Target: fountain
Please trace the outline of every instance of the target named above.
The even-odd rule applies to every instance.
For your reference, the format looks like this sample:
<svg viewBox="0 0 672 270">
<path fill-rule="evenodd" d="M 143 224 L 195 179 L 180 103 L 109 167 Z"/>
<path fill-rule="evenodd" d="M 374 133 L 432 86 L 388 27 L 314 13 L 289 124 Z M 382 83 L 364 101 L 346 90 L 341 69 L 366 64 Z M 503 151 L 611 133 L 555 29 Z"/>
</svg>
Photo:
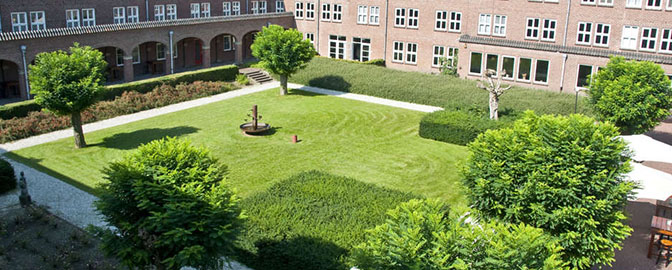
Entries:
<svg viewBox="0 0 672 270">
<path fill-rule="evenodd" d="M 240 124 L 240 128 L 244 134 L 249 135 L 260 135 L 267 131 L 272 127 L 269 124 L 257 122 L 262 119 L 262 116 L 258 114 L 257 104 L 252 107 L 252 115 L 247 116 L 252 118 L 252 122 L 248 122 L 241 125 Z"/>
</svg>

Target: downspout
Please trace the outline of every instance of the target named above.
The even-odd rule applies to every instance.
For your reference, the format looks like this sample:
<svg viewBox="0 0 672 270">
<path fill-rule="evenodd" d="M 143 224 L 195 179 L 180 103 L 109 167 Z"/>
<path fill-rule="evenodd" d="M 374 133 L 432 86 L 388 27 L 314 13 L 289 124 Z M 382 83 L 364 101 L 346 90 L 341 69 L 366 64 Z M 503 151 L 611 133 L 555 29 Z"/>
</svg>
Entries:
<svg viewBox="0 0 672 270">
<path fill-rule="evenodd" d="M 150 21 L 149 5 L 149 0 L 145 0 L 146 16 L 146 21 Z"/>
<path fill-rule="evenodd" d="M 389 13 L 389 0 L 386 0 L 386 4 L 385 15 L 386 15 L 385 20 L 384 40 L 384 49 L 383 60 L 386 61 L 388 40 L 388 33 Z"/>
<path fill-rule="evenodd" d="M 247 0 L 245 1 L 246 5 L 245 14 L 249 14 L 249 0 Z"/>
<path fill-rule="evenodd" d="M 175 61 L 174 54 L 174 48 L 173 39 L 174 31 L 170 30 L 172 31 L 169 31 L 170 55 L 170 74 L 174 74 L 174 59 Z"/>
<path fill-rule="evenodd" d="M 563 46 L 566 46 L 567 38 L 568 25 L 570 17 L 571 7 L 571 0 L 568 0 L 567 3 L 568 3 L 567 6 L 566 17 L 564 30 L 563 39 Z"/>
<path fill-rule="evenodd" d="M 316 45 L 318 53 L 319 53 L 320 47 L 320 34 L 321 8 L 321 4 L 320 0 L 317 0 L 317 6 L 318 7 L 314 8 L 314 12 L 317 12 L 314 15 L 314 19 L 315 19 L 317 23 L 316 44 L 318 45 Z M 305 13 L 304 16 L 305 18 Z"/>
<path fill-rule="evenodd" d="M 24 77 L 26 85 L 26 98 L 29 99 L 30 99 L 30 87 L 29 82 L 27 65 L 26 60 L 26 51 L 27 47 L 25 45 L 21 45 L 20 47 L 22 55 L 23 69 L 24 73 Z"/>
<path fill-rule="evenodd" d="M 560 92 L 562 92 L 564 87 L 564 80 L 566 67 L 566 63 L 568 56 L 567 54 L 562 54 L 563 59 L 562 64 L 561 80 L 560 83 Z"/>
</svg>

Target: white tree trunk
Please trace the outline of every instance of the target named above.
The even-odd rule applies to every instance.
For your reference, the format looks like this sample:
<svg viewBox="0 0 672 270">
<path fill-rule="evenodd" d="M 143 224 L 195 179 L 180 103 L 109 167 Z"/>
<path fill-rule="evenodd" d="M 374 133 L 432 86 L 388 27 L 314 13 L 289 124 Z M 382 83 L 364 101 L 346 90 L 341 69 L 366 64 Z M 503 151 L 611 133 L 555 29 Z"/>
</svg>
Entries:
<svg viewBox="0 0 672 270">
<path fill-rule="evenodd" d="M 489 103 L 490 119 L 497 120 L 498 120 L 498 106 L 499 98 L 495 93 L 491 92 L 489 94 Z"/>
</svg>

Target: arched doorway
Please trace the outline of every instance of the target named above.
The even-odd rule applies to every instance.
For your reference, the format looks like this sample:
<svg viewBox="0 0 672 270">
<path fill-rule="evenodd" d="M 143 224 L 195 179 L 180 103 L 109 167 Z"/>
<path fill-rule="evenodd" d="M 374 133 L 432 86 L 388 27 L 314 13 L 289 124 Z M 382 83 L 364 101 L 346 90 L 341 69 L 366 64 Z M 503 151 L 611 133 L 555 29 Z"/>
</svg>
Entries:
<svg viewBox="0 0 672 270">
<path fill-rule="evenodd" d="M 243 45 L 243 60 L 245 61 L 254 59 L 254 56 L 252 55 L 251 46 L 253 43 L 256 35 L 259 31 L 254 30 L 256 31 L 249 32 L 243 36 L 243 41 L 242 39 Z"/>
<path fill-rule="evenodd" d="M 150 42 L 145 42 L 135 47 L 133 52 L 134 62 L 138 62 L 134 66 L 134 76 L 146 76 L 163 75 L 169 72 L 168 60 L 167 60 L 170 54 L 170 50 L 169 46 L 161 42 L 149 41 Z"/>
<path fill-rule="evenodd" d="M 195 67 L 199 67 L 203 65 L 203 40 L 196 38 L 190 37 L 179 40 L 176 45 L 174 52 L 177 56 L 174 57 L 176 67 L 187 68 Z"/>
<path fill-rule="evenodd" d="M 213 38 L 210 42 L 210 51 L 211 57 L 210 57 L 212 65 L 234 63 L 235 61 L 235 48 L 236 36 L 229 34 L 222 34 Z"/>
<path fill-rule="evenodd" d="M 19 65 L 14 62 L 0 59 L 0 99 L 12 99 L 21 98 L 21 89 L 20 82 L 23 78 L 19 74 Z"/>
<path fill-rule="evenodd" d="M 124 51 L 120 48 L 110 46 L 102 47 L 96 49 L 103 53 L 104 58 L 108 65 L 105 72 L 107 78 L 107 82 L 118 82 L 124 80 L 124 72 L 123 68 L 124 64 Z"/>
</svg>

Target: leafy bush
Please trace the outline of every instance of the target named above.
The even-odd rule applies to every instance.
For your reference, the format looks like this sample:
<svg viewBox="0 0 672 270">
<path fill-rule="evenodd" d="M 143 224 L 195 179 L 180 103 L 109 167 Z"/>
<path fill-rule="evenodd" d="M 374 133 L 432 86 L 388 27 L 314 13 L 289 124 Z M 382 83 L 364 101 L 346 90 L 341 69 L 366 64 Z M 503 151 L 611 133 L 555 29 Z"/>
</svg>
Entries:
<svg viewBox="0 0 672 270">
<path fill-rule="evenodd" d="M 239 74 L 237 75 L 236 76 L 236 82 L 240 85 L 249 85 L 250 83 L 250 82 L 247 76 L 243 74 Z"/>
<path fill-rule="evenodd" d="M 169 85 L 162 85 L 157 87 L 151 92 L 143 94 L 133 91 L 126 92 L 112 101 L 102 101 L 95 104 L 88 109 L 82 112 L 82 122 L 87 123 L 146 110 L 180 102 L 195 99 L 229 91 L 233 88 L 232 84 L 220 82 L 202 82 L 198 81 L 190 84 L 180 84 L 174 87 Z M 70 121 L 69 117 L 57 116 L 45 112 L 39 111 L 37 112 L 32 112 L 26 117 L 0 121 L 0 142 L 6 142 L 24 138 L 66 128 L 70 126 Z"/>
<path fill-rule="evenodd" d="M 347 257 L 354 246 L 363 241 L 365 230 L 383 222 L 386 210 L 415 197 L 411 194 L 378 187 L 349 178 L 330 175 L 322 172 L 312 171 L 299 174 L 274 185 L 266 191 L 243 200 L 241 206 L 249 217 L 246 234 L 242 238 L 238 260 L 255 269 L 275 270 L 280 269 L 335 269 L 347 269 Z"/>
<path fill-rule="evenodd" d="M 424 116 L 420 122 L 419 133 L 421 137 L 445 142 L 460 145 L 466 145 L 473 140 L 480 134 L 491 129 L 497 129 L 510 126 L 513 122 L 514 116 L 509 116 L 501 118 L 497 121 L 491 120 L 482 113 L 477 112 L 470 110 L 457 110 L 455 111 L 447 110 L 430 113 Z"/>
<path fill-rule="evenodd" d="M 2 194 L 12 190 L 16 188 L 17 181 L 14 170 L 10 163 L 4 159 L 0 159 L 0 194 Z"/>
<path fill-rule="evenodd" d="M 366 64 L 378 66 L 384 67 L 386 66 L 385 61 L 384 59 L 373 59 L 371 60 L 365 61 L 364 64 Z"/>
<path fill-rule="evenodd" d="M 7 120 L 16 117 L 23 117 L 27 116 L 31 112 L 35 111 L 39 111 L 43 108 L 33 100 L 24 101 L 8 104 L 0 107 L 0 119 Z"/>
<path fill-rule="evenodd" d="M 110 229 L 101 229 L 97 232 L 102 238 L 102 246 L 106 253 L 115 256 L 131 269 L 135 268 L 144 269 L 154 265 L 158 269 L 179 269 L 183 266 L 204 267 L 213 267 L 222 263 L 220 258 L 224 255 L 231 254 L 235 240 L 243 220 L 236 195 L 227 187 L 224 176 L 226 169 L 213 157 L 207 149 L 191 146 L 190 142 L 171 138 L 151 142 L 142 146 L 119 161 L 113 162 L 104 170 L 105 179 L 109 182 L 101 186 L 100 200 L 94 204 L 107 222 L 114 227 Z"/>
<path fill-rule="evenodd" d="M 385 223 L 367 231 L 366 241 L 357 246 L 353 256 L 355 264 L 362 270 L 395 270 L 418 269 L 429 270 L 452 269 L 472 270 L 547 269 L 561 269 L 565 263 L 560 260 L 561 250 L 556 241 L 539 229 L 522 224 L 516 225 L 489 223 L 471 225 L 467 215 L 452 214 L 447 205 L 438 200 L 411 200 L 388 212 L 388 217 Z"/>
<path fill-rule="evenodd" d="M 539 228 L 559 238 L 561 246 L 565 249 L 563 259 L 578 269 L 589 269 L 592 265 L 609 264 L 614 261 L 614 249 L 621 247 L 621 243 L 632 230 L 622 222 L 626 219 L 624 210 L 627 200 L 633 193 L 634 183 L 625 179 L 630 168 L 626 142 L 618 137 L 618 129 L 609 123 L 595 123 L 594 119 L 579 114 L 566 117 L 546 115 L 538 116 L 529 111 L 511 128 L 487 131 L 467 146 L 472 153 L 464 168 L 464 182 L 471 204 L 485 216 L 512 223 L 525 223 Z"/>
<path fill-rule="evenodd" d="M 670 109 L 672 109 L 672 89 L 670 82 L 661 66 L 651 62 L 639 61 L 627 61 L 622 57 L 612 57 L 605 68 L 599 71 L 590 84 L 590 101 L 599 119 L 612 122 L 625 134 L 635 134 L 647 132 L 656 126 L 670 115 Z"/>
</svg>

